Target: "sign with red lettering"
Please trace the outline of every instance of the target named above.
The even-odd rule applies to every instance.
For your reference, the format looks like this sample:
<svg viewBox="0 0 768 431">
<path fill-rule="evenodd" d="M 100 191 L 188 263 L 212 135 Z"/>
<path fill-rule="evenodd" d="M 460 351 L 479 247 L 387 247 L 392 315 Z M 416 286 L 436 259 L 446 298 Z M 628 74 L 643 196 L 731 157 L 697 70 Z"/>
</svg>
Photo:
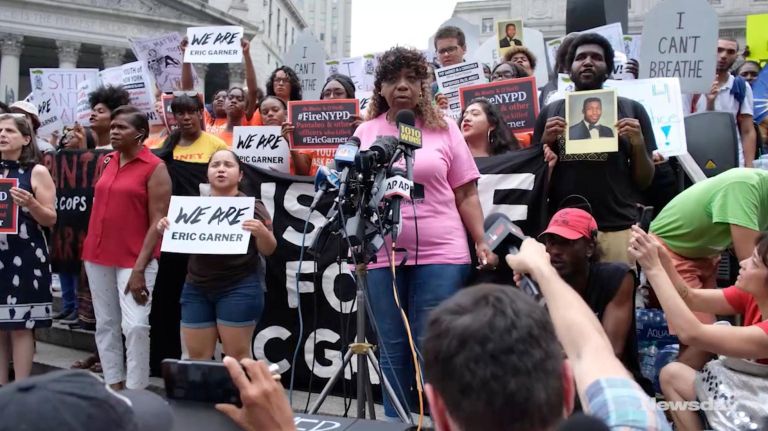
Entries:
<svg viewBox="0 0 768 431">
<path fill-rule="evenodd" d="M 346 143 L 353 134 L 355 129 L 353 123 L 359 116 L 359 102 L 355 99 L 338 99 L 334 100 L 296 101 L 288 102 L 288 116 L 294 128 L 291 138 L 291 149 L 312 150 L 314 154 L 313 165 L 325 165 L 328 161 L 332 160 L 338 145 Z"/>
<path fill-rule="evenodd" d="M 537 89 L 534 76 L 525 78 L 513 79 L 463 87 L 459 89 L 462 110 L 466 108 L 472 99 L 480 97 L 486 99 L 498 108 L 503 119 L 509 126 L 514 133 L 520 133 L 533 132 L 535 121 L 539 111 Z"/>
<path fill-rule="evenodd" d="M 18 208 L 13 199 L 10 192 L 11 188 L 18 187 L 18 179 L 14 178 L 0 178 L 0 233 L 7 234 L 18 234 Z"/>
</svg>

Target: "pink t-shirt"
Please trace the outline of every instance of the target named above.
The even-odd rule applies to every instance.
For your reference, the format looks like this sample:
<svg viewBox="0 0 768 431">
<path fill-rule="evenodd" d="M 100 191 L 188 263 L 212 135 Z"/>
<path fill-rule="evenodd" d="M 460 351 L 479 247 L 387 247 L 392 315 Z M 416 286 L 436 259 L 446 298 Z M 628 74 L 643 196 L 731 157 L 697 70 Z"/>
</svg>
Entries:
<svg viewBox="0 0 768 431">
<path fill-rule="evenodd" d="M 407 265 L 422 264 L 470 264 L 467 235 L 455 202 L 454 189 L 479 178 L 479 171 L 458 127 L 454 121 L 446 118 L 448 127 L 444 129 L 424 129 L 422 120 L 417 120 L 416 127 L 422 130 L 422 148 L 414 150 L 414 191 L 417 226 L 414 221 L 413 202 L 405 199 L 401 205 L 402 230 L 397 239 L 397 248 L 407 249 Z M 398 136 L 398 131 L 395 125 L 386 121 L 386 113 L 372 120 L 362 123 L 354 133 L 362 142 L 361 148 L 366 149 L 380 136 Z M 391 243 L 388 237 L 387 245 L 380 250 L 377 256 L 377 263 L 369 265 L 371 269 L 386 267 L 390 264 L 384 252 L 391 252 Z M 395 262 L 397 266 L 404 257 L 402 252 L 397 252 Z M 416 240 L 416 227 L 418 227 L 418 256 Z"/>
</svg>

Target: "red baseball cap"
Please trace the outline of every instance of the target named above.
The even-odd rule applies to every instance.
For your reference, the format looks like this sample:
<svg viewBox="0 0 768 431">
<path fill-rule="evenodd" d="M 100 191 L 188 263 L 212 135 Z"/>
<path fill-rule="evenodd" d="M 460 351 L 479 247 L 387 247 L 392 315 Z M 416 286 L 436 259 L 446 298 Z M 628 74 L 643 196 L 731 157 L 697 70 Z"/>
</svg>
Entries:
<svg viewBox="0 0 768 431">
<path fill-rule="evenodd" d="M 552 218 L 546 230 L 539 235 L 540 237 L 546 234 L 554 234 L 570 240 L 576 240 L 580 238 L 592 238 L 593 232 L 597 231 L 598 227 L 596 222 L 592 215 L 582 209 L 574 208 L 566 208 L 558 211 Z"/>
</svg>

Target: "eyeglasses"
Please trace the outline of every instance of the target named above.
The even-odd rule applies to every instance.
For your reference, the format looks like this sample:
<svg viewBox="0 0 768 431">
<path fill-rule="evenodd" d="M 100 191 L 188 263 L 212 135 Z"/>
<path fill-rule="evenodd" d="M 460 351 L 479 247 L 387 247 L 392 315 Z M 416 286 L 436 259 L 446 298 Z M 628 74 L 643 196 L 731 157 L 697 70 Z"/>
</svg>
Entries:
<svg viewBox="0 0 768 431">
<path fill-rule="evenodd" d="M 455 53 L 459 48 L 460 47 L 455 45 L 448 47 L 442 48 L 437 51 L 439 55 L 447 55 Z"/>
<path fill-rule="evenodd" d="M 290 82 L 289 79 L 290 78 L 284 78 L 280 77 L 282 78 L 274 78 L 273 82 L 275 83 L 282 84 L 286 84 Z"/>
<path fill-rule="evenodd" d="M 492 78 L 491 76 L 492 81 L 499 80 L 503 80 L 516 78 L 517 77 L 516 73 L 515 73 L 511 71 L 503 71 L 501 72 L 497 72 L 493 73 Z"/>
</svg>

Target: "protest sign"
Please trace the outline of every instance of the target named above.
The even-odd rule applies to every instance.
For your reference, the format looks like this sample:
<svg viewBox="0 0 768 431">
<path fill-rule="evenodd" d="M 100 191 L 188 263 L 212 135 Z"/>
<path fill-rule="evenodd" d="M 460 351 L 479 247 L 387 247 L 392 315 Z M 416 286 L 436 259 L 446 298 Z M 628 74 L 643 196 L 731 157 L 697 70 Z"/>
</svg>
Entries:
<svg viewBox="0 0 768 431">
<path fill-rule="evenodd" d="M 515 19 L 513 20 L 502 20 L 496 22 L 496 28 L 497 48 L 499 51 L 499 56 L 503 58 L 507 51 L 514 46 L 522 46 L 527 45 L 524 38 L 523 19 Z"/>
<path fill-rule="evenodd" d="M 539 29 L 525 27 L 526 47 L 537 57 L 538 61 L 533 76 L 535 76 L 537 82 L 541 86 L 545 85 L 549 80 L 549 72 L 545 61 L 546 51 L 543 34 Z"/>
<path fill-rule="evenodd" d="M 324 65 L 326 60 L 325 55 L 325 45 L 316 39 L 309 30 L 305 30 L 298 37 L 295 42 L 287 52 L 284 58 L 285 64 L 293 69 L 296 73 L 300 81 L 304 99 L 309 100 L 316 100 L 320 98 L 320 93 L 325 82 L 326 72 Z"/>
<path fill-rule="evenodd" d="M 650 118 L 658 152 L 666 157 L 682 155 L 687 152 L 687 143 L 685 134 L 683 101 L 680 89 L 680 81 L 676 78 L 656 78 L 652 79 L 626 80 L 607 80 L 602 87 L 606 89 L 616 89 L 618 96 L 638 101 L 644 107 Z M 560 74 L 558 84 L 558 91 L 553 97 L 549 99 L 549 103 L 555 100 L 561 99 L 569 92 L 573 91 L 573 84 L 566 75 Z"/>
<path fill-rule="evenodd" d="M 292 101 L 288 103 L 288 116 L 295 128 L 291 140 L 291 149 L 311 150 L 314 152 L 313 165 L 324 165 L 328 160 L 332 159 L 338 146 L 347 142 L 354 132 L 353 121 L 355 116 L 359 115 L 359 101 L 354 99 L 339 99 L 335 100 L 309 101 Z"/>
<path fill-rule="evenodd" d="M 18 208 L 11 195 L 10 190 L 14 187 L 18 187 L 18 178 L 0 178 L 0 234 L 18 234 Z"/>
<path fill-rule="evenodd" d="M 472 23 L 460 17 L 453 17 L 445 21 L 435 28 L 437 29 L 449 26 L 455 26 L 462 30 L 464 34 L 467 53 L 467 58 L 473 58 L 470 56 L 474 55 L 474 51 L 480 46 L 481 42 L 479 27 L 476 23 Z M 427 46 L 431 47 L 435 47 L 434 38 L 434 34 L 429 38 Z"/>
<path fill-rule="evenodd" d="M 651 120 L 658 152 L 667 157 L 680 155 L 687 153 L 687 144 L 685 132 L 683 103 L 679 78 L 656 78 L 649 79 L 608 82 L 603 88 L 615 88 L 619 96 L 634 100 L 643 105 Z"/>
<path fill-rule="evenodd" d="M 175 90 L 181 89 L 181 80 L 182 62 L 183 54 L 180 48 L 181 36 L 176 32 L 153 37 L 138 39 L 130 39 L 133 52 L 138 60 L 146 62 L 150 73 L 153 75 L 155 83 L 160 90 L 164 92 L 171 92 Z M 192 75 L 195 85 L 197 85 L 197 77 L 194 68 L 192 68 Z"/>
<path fill-rule="evenodd" d="M 757 124 L 761 124 L 768 115 L 768 67 L 764 67 L 758 76 L 752 87 L 754 100 L 754 122 Z"/>
<path fill-rule="evenodd" d="M 77 119 L 78 93 L 79 85 L 86 80 L 91 82 L 91 87 L 96 88 L 98 81 L 98 69 L 50 69 L 42 68 L 40 69 L 30 69 L 31 84 L 36 102 L 43 101 L 43 93 L 46 94 L 52 111 L 64 125 L 73 125 Z"/>
<path fill-rule="evenodd" d="M 615 52 L 625 53 L 621 23 L 615 22 L 613 23 L 597 27 L 584 31 L 584 33 L 597 33 L 604 37 L 608 40 Z"/>
<path fill-rule="evenodd" d="M 41 91 L 36 93 L 30 93 L 26 100 L 36 106 L 38 110 L 38 117 L 41 123 L 41 125 L 37 132 L 38 137 L 42 139 L 47 139 L 55 132 L 61 132 L 64 126 L 60 118 L 60 114 L 52 108 L 52 98 L 47 92 Z"/>
<path fill-rule="evenodd" d="M 205 27 L 191 27 L 187 28 L 187 35 L 188 43 L 184 55 L 184 61 L 188 63 L 241 63 L 243 60 L 243 53 L 241 45 L 241 39 L 243 36 L 243 28 L 239 26 L 209 26 Z"/>
<path fill-rule="evenodd" d="M 354 82 L 356 91 L 373 91 L 375 78 L 375 69 L 378 61 L 376 55 L 372 54 L 367 54 L 362 56 L 342 59 L 330 60 L 325 62 L 326 77 L 335 74 L 342 74 L 348 76 Z"/>
<path fill-rule="evenodd" d="M 243 229 L 243 221 L 254 218 L 254 208 L 255 200 L 251 197 L 212 197 L 172 196 L 167 217 L 170 223 L 169 227 L 163 236 L 161 251 L 189 254 L 246 254 L 251 237 L 251 233 Z"/>
<path fill-rule="evenodd" d="M 366 119 L 368 114 L 368 108 L 373 95 L 373 91 L 363 91 L 361 92 L 356 92 L 356 96 L 359 103 L 359 115 L 362 119 Z"/>
<path fill-rule="evenodd" d="M 77 97 L 76 119 L 75 121 L 82 125 L 88 124 L 91 113 L 91 108 L 89 100 L 89 96 L 96 88 L 93 81 L 89 80 L 84 80 L 78 84 Z"/>
<path fill-rule="evenodd" d="M 746 18 L 746 43 L 749 48 L 749 55 L 748 59 L 756 61 L 764 66 L 768 60 L 768 14 L 760 14 L 758 15 L 748 15 Z"/>
<path fill-rule="evenodd" d="M 128 63 L 121 66 L 122 78 L 122 86 L 129 93 L 131 105 L 139 109 L 147 115 L 150 125 L 158 125 L 163 124 L 163 120 L 159 117 L 154 108 L 155 99 L 150 77 L 147 68 L 143 62 L 138 61 L 136 62 Z"/>
<path fill-rule="evenodd" d="M 464 58 L 487 64 L 493 68 L 493 65 L 500 63 L 503 59 L 499 56 L 498 41 L 495 35 L 490 37 L 481 44 L 479 48 L 474 51 L 472 55 Z"/>
<path fill-rule="evenodd" d="M 559 38 L 550 40 L 546 42 L 546 46 L 547 58 L 549 63 L 549 67 L 550 71 L 554 71 L 556 63 L 557 56 L 557 52 L 561 45 L 565 37 L 565 36 Z"/>
<path fill-rule="evenodd" d="M 122 85 L 123 81 L 123 71 L 122 66 L 117 66 L 115 67 L 109 68 L 101 70 L 98 75 L 102 85 L 107 86 L 117 86 Z"/>
<path fill-rule="evenodd" d="M 623 35 L 624 48 L 624 52 L 628 59 L 638 59 L 640 54 L 640 49 L 642 38 L 642 36 L 638 35 Z"/>
<path fill-rule="evenodd" d="M 242 162 L 253 166 L 285 173 L 290 173 L 290 150 L 289 145 L 282 136 L 280 126 L 235 126 L 233 130 L 232 150 Z"/>
<path fill-rule="evenodd" d="M 717 14 L 706 0 L 667 0 L 657 4 L 646 16 L 642 36 L 643 43 L 640 48 L 640 78 L 679 77 L 682 93 L 708 93 L 714 80 L 717 55 L 717 43 L 719 26 Z"/>
<path fill-rule="evenodd" d="M 439 91 L 447 97 L 448 101 L 448 107 L 446 114 L 455 119 L 459 118 L 461 111 L 461 107 L 459 91 L 460 87 L 487 82 L 484 73 L 482 64 L 476 61 L 474 62 L 465 62 L 442 68 L 437 69 L 435 73 Z"/>
<path fill-rule="evenodd" d="M 533 131 L 536 118 L 538 114 L 538 101 L 535 77 L 527 77 L 525 78 L 513 79 L 469 86 L 460 88 L 461 109 L 466 108 L 471 100 L 477 97 L 482 97 L 498 107 L 503 120 L 508 124 L 514 133 L 524 133 Z"/>
</svg>

